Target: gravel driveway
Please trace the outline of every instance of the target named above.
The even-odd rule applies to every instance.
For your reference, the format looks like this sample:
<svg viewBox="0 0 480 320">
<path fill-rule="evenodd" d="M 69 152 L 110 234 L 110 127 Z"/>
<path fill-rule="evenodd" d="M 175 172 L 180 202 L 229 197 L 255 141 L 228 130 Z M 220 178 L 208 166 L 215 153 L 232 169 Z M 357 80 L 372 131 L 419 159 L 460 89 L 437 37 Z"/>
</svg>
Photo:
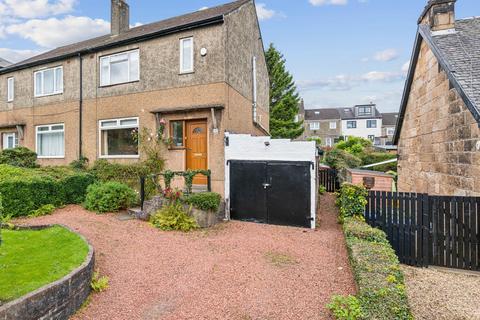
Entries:
<svg viewBox="0 0 480 320">
<path fill-rule="evenodd" d="M 461 271 L 453 271 L 433 268 L 423 269 L 406 266 L 401 266 L 404 272 L 408 298 L 413 314 L 417 320 L 480 320 L 480 274 L 471 274 Z"/>
<path fill-rule="evenodd" d="M 67 225 L 85 236 L 94 246 L 96 253 L 96 268 L 110 279 L 110 286 L 105 292 L 93 295 L 90 304 L 73 318 L 76 319 L 262 319 L 330 319 L 325 306 L 333 294 L 354 294 L 355 286 L 348 262 L 343 235 L 336 221 L 333 197 L 325 196 L 322 203 L 321 226 L 318 231 L 287 227 L 272 226 L 238 222 L 225 223 L 206 231 L 198 231 L 187 234 L 158 231 L 146 223 L 134 220 L 120 221 L 114 214 L 96 215 L 77 206 L 69 206 L 50 216 L 21 221 L 30 224 L 60 223 Z"/>
</svg>

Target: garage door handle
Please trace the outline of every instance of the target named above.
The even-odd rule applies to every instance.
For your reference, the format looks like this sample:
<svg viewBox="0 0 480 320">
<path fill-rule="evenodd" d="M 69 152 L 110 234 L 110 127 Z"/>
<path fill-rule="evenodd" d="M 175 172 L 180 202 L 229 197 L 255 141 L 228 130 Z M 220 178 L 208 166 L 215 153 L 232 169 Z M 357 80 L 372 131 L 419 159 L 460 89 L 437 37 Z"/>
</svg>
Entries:
<svg viewBox="0 0 480 320">
<path fill-rule="evenodd" d="M 267 188 L 271 187 L 271 184 L 265 183 L 263 185 L 264 189 L 268 189 Z"/>
</svg>

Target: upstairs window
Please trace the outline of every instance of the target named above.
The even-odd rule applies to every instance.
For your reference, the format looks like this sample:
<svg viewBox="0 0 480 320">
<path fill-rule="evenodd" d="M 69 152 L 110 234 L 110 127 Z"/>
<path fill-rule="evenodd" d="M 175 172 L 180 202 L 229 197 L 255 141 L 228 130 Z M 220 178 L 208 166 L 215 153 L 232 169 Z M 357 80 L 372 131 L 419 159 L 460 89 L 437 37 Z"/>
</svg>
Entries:
<svg viewBox="0 0 480 320">
<path fill-rule="evenodd" d="M 355 121 L 347 121 L 347 128 L 349 129 L 353 129 L 357 128 L 357 122 Z"/>
<path fill-rule="evenodd" d="M 377 128 L 377 121 L 375 120 L 367 120 L 367 128 Z"/>
<path fill-rule="evenodd" d="M 63 67 L 56 67 L 35 72 L 34 75 L 35 97 L 39 97 L 63 93 Z"/>
<path fill-rule="evenodd" d="M 4 133 L 3 136 L 3 142 L 2 144 L 3 150 L 10 149 L 12 149 L 18 147 L 18 137 L 16 133 Z"/>
<path fill-rule="evenodd" d="M 180 40 L 180 73 L 189 73 L 194 71 L 194 66 L 193 37 L 189 37 L 191 38 L 185 38 Z"/>
<path fill-rule="evenodd" d="M 36 126 L 36 151 L 39 158 L 63 158 L 65 154 L 64 150 L 65 150 L 64 124 L 55 124 L 51 125 Z"/>
<path fill-rule="evenodd" d="M 310 124 L 310 130 L 319 130 L 320 128 L 320 123 L 318 122 L 313 122 L 311 123 Z"/>
<path fill-rule="evenodd" d="M 14 99 L 14 78 L 12 77 L 7 79 L 7 102 L 12 102 Z"/>
<path fill-rule="evenodd" d="M 372 115 L 372 108 L 370 107 L 358 107 L 358 116 L 368 116 Z"/>
<path fill-rule="evenodd" d="M 138 158 L 139 154 L 138 149 L 139 118 L 126 118 L 124 119 L 118 119 L 104 120 L 99 122 L 100 130 L 100 157 L 105 158 Z"/>
<path fill-rule="evenodd" d="M 395 134 L 395 128 L 387 128 L 387 135 L 392 136 Z"/>
<path fill-rule="evenodd" d="M 125 52 L 103 57 L 100 58 L 100 86 L 106 86 L 137 81 L 139 80 L 140 65 L 139 62 L 139 50 L 132 50 L 134 51 Z"/>
<path fill-rule="evenodd" d="M 337 127 L 337 126 L 336 122 L 330 122 L 329 126 L 331 130 L 332 129 L 336 129 Z"/>
</svg>

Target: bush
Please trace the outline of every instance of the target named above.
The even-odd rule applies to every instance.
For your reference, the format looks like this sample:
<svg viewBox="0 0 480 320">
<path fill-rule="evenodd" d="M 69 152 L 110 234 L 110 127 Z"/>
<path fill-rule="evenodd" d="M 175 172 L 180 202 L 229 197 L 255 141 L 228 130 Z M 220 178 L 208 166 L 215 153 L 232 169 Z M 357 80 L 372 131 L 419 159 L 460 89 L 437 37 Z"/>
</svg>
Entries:
<svg viewBox="0 0 480 320">
<path fill-rule="evenodd" d="M 392 154 L 384 152 L 372 152 L 368 153 L 362 153 L 358 156 L 362 161 L 362 165 L 368 165 L 377 163 L 382 162 L 388 160 L 395 159 L 397 156 L 394 154 Z M 373 167 L 376 171 L 386 172 L 389 171 L 397 171 L 397 163 L 396 162 L 377 166 Z"/>
<path fill-rule="evenodd" d="M 47 215 L 49 215 L 55 211 L 55 206 L 50 204 L 46 204 L 48 205 L 44 205 L 38 209 L 32 212 L 29 216 L 30 217 L 39 217 Z"/>
<path fill-rule="evenodd" d="M 339 205 L 340 211 L 339 222 L 343 224 L 343 220 L 347 217 L 363 217 L 364 212 L 367 202 L 366 198 L 368 195 L 368 191 L 362 186 L 344 183 L 341 188 L 338 195 L 337 202 L 338 207 Z"/>
<path fill-rule="evenodd" d="M 92 290 L 97 293 L 105 291 L 109 286 L 109 278 L 106 276 L 100 276 L 99 272 L 94 272 L 90 285 Z"/>
<path fill-rule="evenodd" d="M 413 319 L 409 309 L 405 288 L 403 274 L 401 271 L 398 259 L 394 251 L 386 239 L 386 234 L 382 231 L 373 229 L 364 222 L 355 218 L 351 218 L 346 220 L 344 227 L 349 255 L 354 275 L 358 288 L 357 298 L 360 303 L 363 316 L 362 319 L 371 319 L 388 320 L 392 319 L 407 320 Z"/>
<path fill-rule="evenodd" d="M 337 295 L 332 298 L 332 302 L 326 306 L 332 313 L 337 320 L 356 320 L 362 318 L 362 312 L 360 303 L 356 297 L 351 295 L 346 297 Z"/>
<path fill-rule="evenodd" d="M 356 168 L 362 165 L 362 160 L 357 157 L 353 155 L 342 149 L 335 148 L 330 151 L 326 152 L 323 162 L 332 168 L 336 169 L 351 168 Z"/>
<path fill-rule="evenodd" d="M 34 168 L 38 167 L 36 162 L 37 158 L 37 154 L 27 148 L 23 147 L 19 147 L 11 149 L 7 149 L 0 152 L 0 164 L 4 164 L 19 167 L 30 168 Z"/>
<path fill-rule="evenodd" d="M 194 218 L 189 216 L 185 210 L 182 204 L 178 202 L 173 202 L 160 210 L 155 214 L 151 216 L 150 221 L 152 225 L 162 230 L 167 231 L 180 231 L 187 232 L 192 230 L 198 228 L 198 226 Z"/>
<path fill-rule="evenodd" d="M 318 191 L 320 195 L 322 195 L 326 193 L 327 191 L 326 187 L 322 185 L 319 185 Z"/>
<path fill-rule="evenodd" d="M 137 202 L 137 196 L 134 190 L 124 184 L 116 182 L 108 182 L 104 183 L 97 183 L 89 186 L 87 190 L 87 194 L 84 205 L 87 210 L 94 211 L 99 213 L 114 212 L 127 208 Z"/>
<path fill-rule="evenodd" d="M 78 159 L 73 161 L 69 164 L 70 167 L 77 170 L 87 170 L 89 162 L 89 159 L 83 156 Z"/>
<path fill-rule="evenodd" d="M 34 169 L 14 167 L 7 165 L 0 165 L 0 191 L 3 195 L 5 215 L 14 217 L 23 216 L 28 216 L 38 209 L 45 205 L 53 205 L 57 207 L 68 204 L 76 204 L 84 201 L 87 187 L 94 182 L 94 177 L 89 174 L 75 171 L 68 168 L 58 167 Z"/>
<path fill-rule="evenodd" d="M 185 203 L 189 204 L 198 209 L 205 211 L 217 211 L 220 205 L 221 200 L 221 196 L 216 193 L 209 192 L 207 193 L 198 193 L 192 194 L 188 196 L 184 199 Z"/>
</svg>

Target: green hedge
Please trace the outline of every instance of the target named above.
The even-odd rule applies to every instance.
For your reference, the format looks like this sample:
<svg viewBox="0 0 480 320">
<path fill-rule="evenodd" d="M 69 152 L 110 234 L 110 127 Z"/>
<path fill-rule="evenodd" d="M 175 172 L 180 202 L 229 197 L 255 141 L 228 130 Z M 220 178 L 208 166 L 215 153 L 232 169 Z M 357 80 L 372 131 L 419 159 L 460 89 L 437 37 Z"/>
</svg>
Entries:
<svg viewBox="0 0 480 320">
<path fill-rule="evenodd" d="M 357 297 L 360 302 L 363 316 L 357 319 L 389 320 L 391 319 L 406 320 L 413 319 L 409 308 L 405 289 L 403 273 L 401 271 L 398 259 L 393 249 L 386 239 L 386 234 L 382 231 L 374 229 L 358 218 L 346 218 L 343 226 L 346 237 L 346 242 L 353 271 L 358 288 L 358 292 Z"/>
<path fill-rule="evenodd" d="M 0 165 L 0 192 L 3 198 L 4 215 L 13 217 L 22 216 L 28 216 L 38 209 L 45 205 L 51 204 L 57 207 L 68 204 L 77 204 L 84 201 L 87 187 L 95 181 L 94 177 L 88 173 L 78 172 L 68 168 L 59 167 L 57 168 L 45 168 L 35 169 L 14 167 L 7 165 Z"/>
<path fill-rule="evenodd" d="M 340 210 L 339 222 L 343 224 L 343 220 L 348 217 L 354 217 L 352 216 L 362 217 L 364 212 L 367 201 L 368 192 L 366 188 L 360 185 L 356 185 L 348 183 L 344 183 L 338 193 L 337 204 Z"/>
<path fill-rule="evenodd" d="M 133 189 L 126 185 L 118 182 L 111 181 L 111 182 L 93 184 L 88 187 L 85 202 L 85 208 L 88 210 L 100 213 L 111 212 L 115 212 L 124 209 L 126 209 L 137 202 L 137 195 Z"/>
<path fill-rule="evenodd" d="M 218 193 L 206 192 L 204 193 L 199 193 L 191 194 L 184 198 L 185 203 L 189 204 L 198 209 L 206 211 L 217 211 L 219 207 L 221 201 L 221 197 Z"/>
<path fill-rule="evenodd" d="M 5 164 L 18 167 L 33 168 L 39 167 L 36 162 L 37 158 L 37 154 L 27 148 L 23 147 L 18 147 L 11 149 L 6 149 L 0 152 L 0 164 Z"/>
</svg>

